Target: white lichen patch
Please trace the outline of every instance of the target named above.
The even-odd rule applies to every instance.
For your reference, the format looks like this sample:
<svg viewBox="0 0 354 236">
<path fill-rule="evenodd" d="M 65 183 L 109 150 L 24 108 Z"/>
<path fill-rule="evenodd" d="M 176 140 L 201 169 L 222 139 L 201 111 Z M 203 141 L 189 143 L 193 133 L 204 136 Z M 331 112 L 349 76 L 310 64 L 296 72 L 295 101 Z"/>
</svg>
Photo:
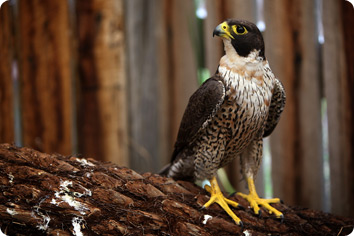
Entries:
<svg viewBox="0 0 354 236">
<path fill-rule="evenodd" d="M 9 208 L 7 208 L 6 211 L 8 214 L 12 215 L 12 216 L 17 214 L 16 210 Z"/>
<path fill-rule="evenodd" d="M 11 184 L 13 184 L 14 176 L 11 172 L 8 174 L 9 182 Z"/>
<path fill-rule="evenodd" d="M 204 215 L 204 219 L 202 223 L 205 224 L 206 224 L 208 220 L 212 218 L 212 216 L 208 215 Z"/>
<path fill-rule="evenodd" d="M 89 209 L 85 205 L 75 199 L 75 198 L 79 198 L 85 196 L 91 196 L 93 192 L 89 191 L 91 190 L 85 189 L 84 193 L 75 192 L 71 190 L 67 187 L 72 186 L 72 181 L 71 181 L 65 180 L 67 181 L 62 181 L 59 188 L 60 191 L 54 193 L 55 198 L 53 198 L 50 202 L 50 203 L 58 206 L 62 203 L 64 202 L 78 211 L 84 216 Z"/>
<path fill-rule="evenodd" d="M 42 214 L 38 214 L 42 217 L 42 221 L 41 223 L 37 225 L 37 228 L 40 230 L 44 230 L 45 232 L 48 228 L 50 220 L 51 221 L 50 217 L 41 213 Z"/>
<path fill-rule="evenodd" d="M 251 232 L 250 232 L 247 230 L 246 230 L 242 233 L 246 236 L 252 236 Z"/>
<path fill-rule="evenodd" d="M 8 236 L 6 234 L 2 232 L 1 227 L 0 229 L 0 236 Z"/>
<path fill-rule="evenodd" d="M 85 175 L 88 179 L 89 178 L 92 176 L 92 173 L 86 172 Z"/>
<path fill-rule="evenodd" d="M 54 205 L 57 205 L 58 204 L 56 200 L 53 198 L 50 203 Z"/>
<path fill-rule="evenodd" d="M 82 219 L 78 217 L 74 217 L 72 220 L 73 230 L 73 235 L 78 236 L 83 236 L 83 233 L 81 231 L 81 224 L 83 221 Z"/>
<path fill-rule="evenodd" d="M 66 180 L 65 181 L 61 181 L 60 185 L 60 189 L 64 191 L 68 192 L 70 191 L 68 187 L 68 186 L 72 186 L 72 181 Z"/>
<path fill-rule="evenodd" d="M 91 190 L 89 190 L 85 188 L 84 187 L 85 191 L 83 193 L 77 192 L 72 192 L 75 197 L 80 197 L 78 198 L 85 196 L 92 196 L 92 194 Z"/>
<path fill-rule="evenodd" d="M 77 163 L 78 162 L 83 166 L 92 166 L 92 167 L 96 165 L 86 159 L 82 158 L 83 159 L 77 158 L 76 159 Z"/>
<path fill-rule="evenodd" d="M 44 202 L 46 198 L 43 198 L 39 203 L 39 204 L 33 207 L 34 212 L 33 210 L 31 213 L 32 217 L 38 219 L 38 215 L 41 219 L 36 227 L 40 230 L 44 230 L 45 231 L 47 230 L 49 226 L 49 222 L 51 221 L 51 218 L 47 215 L 45 211 L 44 212 L 40 211 L 41 207 L 40 207 L 43 202 Z"/>
<path fill-rule="evenodd" d="M 88 210 L 89 209 L 80 202 L 76 200 L 75 201 L 75 197 L 71 196 L 67 193 L 63 193 L 57 192 L 55 193 L 55 197 L 62 201 L 50 201 L 53 203 L 57 203 L 55 204 L 59 206 L 63 201 L 69 205 L 79 212 L 84 215 L 87 214 L 84 212 Z"/>
</svg>

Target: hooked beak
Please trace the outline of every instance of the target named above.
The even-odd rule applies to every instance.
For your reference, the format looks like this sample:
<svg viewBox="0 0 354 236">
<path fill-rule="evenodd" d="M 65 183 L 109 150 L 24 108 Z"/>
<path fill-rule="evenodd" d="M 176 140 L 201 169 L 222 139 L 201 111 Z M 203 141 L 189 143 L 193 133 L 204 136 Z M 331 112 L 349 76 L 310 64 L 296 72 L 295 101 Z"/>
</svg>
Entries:
<svg viewBox="0 0 354 236">
<path fill-rule="evenodd" d="M 228 25 L 226 21 L 220 24 L 214 29 L 213 34 L 213 38 L 215 35 L 217 36 L 228 39 L 233 39 L 235 38 L 231 35 L 230 30 L 230 26 Z"/>
<path fill-rule="evenodd" d="M 214 29 L 213 34 L 213 38 L 216 34 L 216 36 L 220 36 L 223 32 L 221 26 L 221 24 L 220 24 Z"/>
</svg>

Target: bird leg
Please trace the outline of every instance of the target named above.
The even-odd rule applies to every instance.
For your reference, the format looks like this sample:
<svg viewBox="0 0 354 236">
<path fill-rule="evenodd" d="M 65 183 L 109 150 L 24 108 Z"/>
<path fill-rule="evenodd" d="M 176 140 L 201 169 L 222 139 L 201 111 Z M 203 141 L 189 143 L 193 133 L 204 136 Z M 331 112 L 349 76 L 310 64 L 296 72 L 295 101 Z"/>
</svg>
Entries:
<svg viewBox="0 0 354 236">
<path fill-rule="evenodd" d="M 206 185 L 205 184 L 205 188 L 211 195 L 210 200 L 206 203 L 204 204 L 203 208 L 207 208 L 208 207 L 213 203 L 215 202 L 219 204 L 226 212 L 236 223 L 238 225 L 242 225 L 242 221 L 233 213 L 228 205 L 230 205 L 234 207 L 238 207 L 239 205 L 238 203 L 230 200 L 224 197 L 220 189 L 216 179 L 214 176 L 213 178 L 209 180 L 211 185 L 212 186 Z"/>
<path fill-rule="evenodd" d="M 253 208 L 255 214 L 259 215 L 260 214 L 260 210 L 259 205 L 263 207 L 268 210 L 269 214 L 274 214 L 278 218 L 283 219 L 283 215 L 280 211 L 269 205 L 272 203 L 279 203 L 281 199 L 277 198 L 269 199 L 265 199 L 259 198 L 255 188 L 254 181 L 252 177 L 247 177 L 247 181 L 249 190 L 249 194 L 238 193 L 236 194 L 240 196 L 247 200 L 250 204 L 251 208 Z"/>
</svg>

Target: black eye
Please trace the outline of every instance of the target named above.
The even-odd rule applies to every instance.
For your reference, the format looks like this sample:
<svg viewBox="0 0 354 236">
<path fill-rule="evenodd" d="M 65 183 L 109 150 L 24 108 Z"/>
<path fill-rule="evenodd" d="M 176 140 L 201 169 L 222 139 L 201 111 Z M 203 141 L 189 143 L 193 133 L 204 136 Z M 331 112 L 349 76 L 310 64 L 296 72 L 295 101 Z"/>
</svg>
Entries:
<svg viewBox="0 0 354 236">
<path fill-rule="evenodd" d="M 242 26 L 237 26 L 236 30 L 238 32 L 236 33 L 243 34 L 245 32 L 245 28 Z"/>
<path fill-rule="evenodd" d="M 248 33 L 247 29 L 243 26 L 241 25 L 233 25 L 232 28 L 235 34 L 238 35 L 243 35 Z"/>
</svg>

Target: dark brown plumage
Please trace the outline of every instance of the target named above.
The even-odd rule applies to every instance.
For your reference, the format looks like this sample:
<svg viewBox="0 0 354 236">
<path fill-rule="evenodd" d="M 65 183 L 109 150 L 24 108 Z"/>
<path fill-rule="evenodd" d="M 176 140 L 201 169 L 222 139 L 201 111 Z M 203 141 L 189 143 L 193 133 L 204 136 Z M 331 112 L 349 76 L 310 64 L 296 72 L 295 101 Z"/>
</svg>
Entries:
<svg viewBox="0 0 354 236">
<path fill-rule="evenodd" d="M 214 201 L 218 202 L 239 225 L 241 221 L 229 210 L 227 204 L 234 204 L 220 196 L 215 176 L 218 169 L 226 165 L 236 157 L 240 158 L 242 172 L 248 183 L 250 191 L 249 195 L 239 194 L 251 202 L 256 201 L 254 210 L 258 215 L 259 211 L 258 205 L 262 205 L 267 209 L 275 213 L 277 217 L 282 217 L 281 213 L 268 204 L 276 201 L 267 201 L 259 198 L 255 190 L 253 182 L 262 158 L 263 137 L 269 136 L 277 124 L 285 104 L 285 94 L 282 84 L 274 76 L 265 57 L 263 37 L 257 27 L 251 22 L 239 20 L 228 20 L 216 27 L 213 34 L 222 37 L 226 54 L 221 58 L 219 66 L 214 76 L 207 80 L 191 97 L 182 119 L 170 166 L 164 169 L 163 174 L 176 179 L 196 180 L 209 179 L 212 185 L 206 189 L 211 192 L 211 200 L 204 206 L 208 206 Z M 221 204 L 220 201 L 226 202 Z"/>
</svg>

